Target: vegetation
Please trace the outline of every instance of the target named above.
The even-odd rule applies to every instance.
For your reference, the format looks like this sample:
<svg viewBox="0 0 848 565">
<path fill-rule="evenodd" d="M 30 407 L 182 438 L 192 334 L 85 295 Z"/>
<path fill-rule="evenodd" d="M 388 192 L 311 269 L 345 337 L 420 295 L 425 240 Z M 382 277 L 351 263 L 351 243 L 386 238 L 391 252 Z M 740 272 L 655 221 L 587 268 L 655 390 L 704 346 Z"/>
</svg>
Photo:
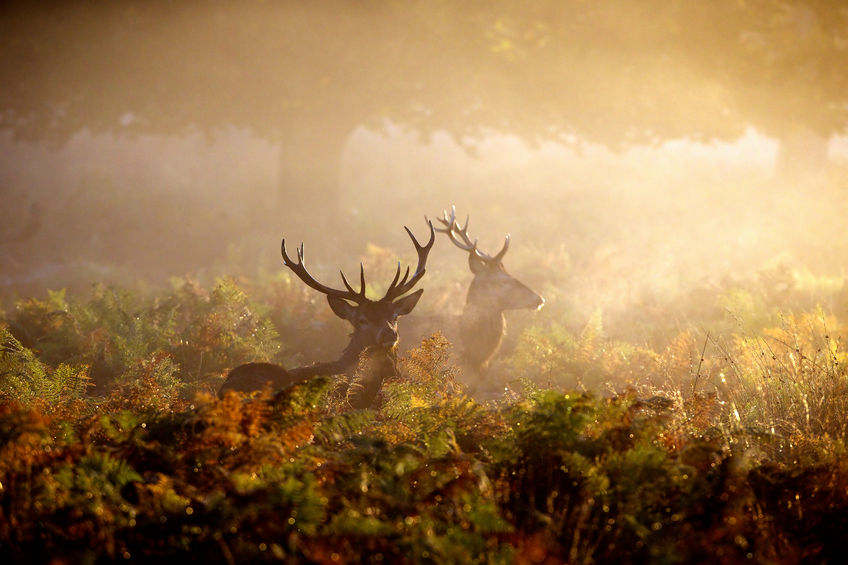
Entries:
<svg viewBox="0 0 848 565">
<path fill-rule="evenodd" d="M 837 562 L 848 517 L 848 465 L 847 460 L 848 356 L 841 341 L 846 329 L 836 287 L 778 269 L 751 280 L 714 289 L 715 301 L 670 299 L 690 323 L 670 325 L 659 308 L 642 310 L 640 325 L 654 330 L 642 340 L 628 339 L 634 316 L 596 311 L 582 329 L 569 330 L 566 296 L 548 295 L 547 309 L 518 323 L 518 337 L 492 368 L 491 378 L 503 381 L 504 397 L 486 403 L 467 397 L 445 339 L 436 333 L 402 358 L 400 374 L 385 384 L 376 410 L 350 410 L 331 377 L 315 379 L 277 395 L 214 395 L 228 369 L 245 361 L 264 359 L 291 365 L 320 352 L 315 337 L 335 332 L 323 306 L 282 276 L 254 281 L 220 280 L 210 289 L 185 280 L 154 294 L 101 286 L 78 298 L 59 291 L 20 300 L 0 325 L 0 556 L 4 562 L 146 562 L 180 554 L 215 562 L 405 563 L 776 562 Z"/>
</svg>

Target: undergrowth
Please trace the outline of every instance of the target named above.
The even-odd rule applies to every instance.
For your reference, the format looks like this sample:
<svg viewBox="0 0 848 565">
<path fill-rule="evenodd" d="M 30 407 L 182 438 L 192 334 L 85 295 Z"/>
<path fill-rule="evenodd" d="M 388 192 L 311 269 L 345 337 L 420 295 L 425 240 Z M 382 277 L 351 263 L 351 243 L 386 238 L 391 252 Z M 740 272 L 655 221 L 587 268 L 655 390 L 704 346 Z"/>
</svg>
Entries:
<svg viewBox="0 0 848 565">
<path fill-rule="evenodd" d="M 612 337 L 600 310 L 578 331 L 549 318 L 527 326 L 492 371 L 507 384 L 502 398 L 479 402 L 464 389 L 447 340 L 436 333 L 400 359 L 398 374 L 385 382 L 375 409 L 351 410 L 333 377 L 317 378 L 277 393 L 214 395 L 228 369 L 246 361 L 296 362 L 315 334 L 328 331 L 323 313 L 299 332 L 303 318 L 321 306 L 281 277 L 263 287 L 222 278 L 211 290 L 183 280 L 157 295 L 136 294 L 120 288 L 96 287 L 87 298 L 70 297 L 60 291 L 22 300 L 0 326 L 0 558 L 5 562 L 149 562 L 181 555 L 214 562 L 403 563 L 531 563 L 838 562 L 848 507 L 845 413 L 848 406 L 848 358 L 842 342 L 846 329 L 838 314 L 814 307 L 787 314 L 763 299 L 743 301 L 744 291 L 723 294 L 719 304 L 746 303 L 746 324 L 705 318 L 666 337 L 660 345 Z"/>
</svg>

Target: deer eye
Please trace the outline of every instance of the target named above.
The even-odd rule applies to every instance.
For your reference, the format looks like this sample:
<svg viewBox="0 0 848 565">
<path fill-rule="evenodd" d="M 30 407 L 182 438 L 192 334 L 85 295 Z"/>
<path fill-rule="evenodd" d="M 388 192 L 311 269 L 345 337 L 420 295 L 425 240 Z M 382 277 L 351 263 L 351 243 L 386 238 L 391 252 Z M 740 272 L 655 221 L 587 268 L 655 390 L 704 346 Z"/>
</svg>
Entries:
<svg viewBox="0 0 848 565">
<path fill-rule="evenodd" d="M 363 326 L 368 324 L 369 322 L 369 318 L 363 314 L 358 314 L 355 318 L 355 325 L 358 326 Z"/>
</svg>

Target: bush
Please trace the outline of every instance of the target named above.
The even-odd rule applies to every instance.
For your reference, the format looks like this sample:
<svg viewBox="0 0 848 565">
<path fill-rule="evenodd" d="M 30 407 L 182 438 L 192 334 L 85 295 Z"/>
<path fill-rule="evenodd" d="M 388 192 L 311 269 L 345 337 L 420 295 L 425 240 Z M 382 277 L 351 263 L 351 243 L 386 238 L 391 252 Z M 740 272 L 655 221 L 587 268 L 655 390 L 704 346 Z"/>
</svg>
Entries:
<svg viewBox="0 0 848 565">
<path fill-rule="evenodd" d="M 772 312 L 766 288 L 785 288 L 778 276 L 757 284 L 749 312 L 757 322 L 724 331 L 682 326 L 658 347 L 610 338 L 600 310 L 580 332 L 555 322 L 526 329 L 500 366 L 511 390 L 495 403 L 475 401 L 456 380 L 448 341 L 435 334 L 399 361 L 398 374 L 385 382 L 376 408 L 354 411 L 341 400 L 338 379 L 324 376 L 280 391 L 212 396 L 227 368 L 245 361 L 293 359 L 297 346 L 325 330 L 322 320 L 298 334 L 302 319 L 318 306 L 278 277 L 263 288 L 222 278 L 209 290 L 184 281 L 154 296 L 99 286 L 84 300 L 53 291 L 43 299 L 24 299 L 0 332 L 0 558 L 5 562 L 68 560 L 76 562 L 149 561 L 184 556 L 218 562 L 424 563 L 601 562 L 725 562 L 838 561 L 848 502 L 846 451 L 846 358 L 840 339 L 845 329 L 837 318 L 815 309 L 789 315 Z"/>
</svg>

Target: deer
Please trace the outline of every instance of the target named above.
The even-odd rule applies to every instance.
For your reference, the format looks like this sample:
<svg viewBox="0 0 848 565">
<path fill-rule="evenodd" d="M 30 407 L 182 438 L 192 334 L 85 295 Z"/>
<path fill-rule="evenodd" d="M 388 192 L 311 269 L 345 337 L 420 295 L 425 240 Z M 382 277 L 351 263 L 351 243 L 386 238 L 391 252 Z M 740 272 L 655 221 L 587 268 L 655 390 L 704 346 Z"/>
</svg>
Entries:
<svg viewBox="0 0 848 565">
<path fill-rule="evenodd" d="M 428 255 L 435 241 L 435 233 L 432 223 L 428 222 L 430 230 L 429 242 L 422 246 L 407 226 L 405 228 L 417 252 L 418 262 L 412 277 L 408 266 L 402 278 L 400 261 L 394 277 L 382 298 L 375 300 L 367 298 L 364 266 L 360 263 L 360 289 L 356 292 L 340 270 L 343 289 L 334 288 L 321 283 L 309 273 L 304 263 L 304 248 L 302 242 L 296 253 L 297 261 L 291 259 L 286 250 L 285 239 L 282 240 L 281 249 L 284 264 L 307 286 L 325 295 L 333 314 L 353 325 L 350 341 L 338 360 L 317 363 L 289 370 L 273 363 L 255 362 L 240 365 L 230 371 L 219 391 L 221 397 L 228 391 L 251 392 L 269 387 L 276 392 L 319 375 L 352 375 L 364 361 L 367 366 L 367 375 L 358 375 L 362 389 L 353 394 L 348 389 L 348 401 L 354 409 L 368 408 L 374 405 L 384 379 L 397 374 L 398 318 L 411 313 L 423 293 L 423 288 L 411 292 L 424 275 Z"/>
<path fill-rule="evenodd" d="M 468 290 L 464 308 L 456 323 L 456 331 L 460 347 L 460 362 L 466 371 L 480 376 L 488 368 L 491 361 L 499 350 L 506 332 L 505 311 L 517 309 L 541 309 L 544 305 L 545 299 L 508 273 L 504 267 L 503 260 L 509 248 L 510 234 L 506 235 L 502 248 L 493 256 L 479 249 L 478 242 L 469 235 L 468 228 L 470 216 L 466 217 L 463 227 L 457 223 L 455 207 L 451 207 L 450 217 L 445 210 L 442 218 L 437 218 L 443 227 L 435 228 L 439 233 L 444 233 L 457 248 L 468 253 L 468 264 L 473 277 Z"/>
</svg>

